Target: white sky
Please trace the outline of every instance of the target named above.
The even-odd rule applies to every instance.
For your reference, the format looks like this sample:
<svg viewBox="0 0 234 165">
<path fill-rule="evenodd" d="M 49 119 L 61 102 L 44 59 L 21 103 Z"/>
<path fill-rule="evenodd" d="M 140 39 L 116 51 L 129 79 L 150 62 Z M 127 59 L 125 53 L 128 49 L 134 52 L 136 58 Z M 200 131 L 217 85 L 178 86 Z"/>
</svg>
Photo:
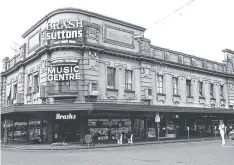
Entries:
<svg viewBox="0 0 234 165">
<path fill-rule="evenodd" d="M 185 4 L 191 0 L 115 0 L 66 0 L 56 1 L 42 0 L 38 1 L 20 0 L 7 0 L 7 1 L 0 2 L 4 4 L 0 4 L 0 29 L 1 37 L 0 44 L 1 48 L 0 57 L 1 62 L 5 56 L 13 57 L 14 51 L 9 48 L 12 46 L 14 47 L 13 41 L 20 45 L 22 44 L 21 35 L 40 19 L 53 10 L 64 7 L 74 7 L 94 12 L 139 25 L 150 29 L 145 32 L 145 37 L 151 40 L 151 44 L 197 56 L 220 62 L 222 62 L 224 56 L 221 51 L 226 48 L 234 50 L 234 45 L 233 41 L 234 37 L 234 23 L 233 19 L 234 13 L 233 6 L 234 0 L 196 0 L 179 12 L 170 16 L 170 17 L 156 25 L 152 24 L 156 22 Z M 0 72 L 2 68 L 2 63 L 0 66 Z"/>
</svg>

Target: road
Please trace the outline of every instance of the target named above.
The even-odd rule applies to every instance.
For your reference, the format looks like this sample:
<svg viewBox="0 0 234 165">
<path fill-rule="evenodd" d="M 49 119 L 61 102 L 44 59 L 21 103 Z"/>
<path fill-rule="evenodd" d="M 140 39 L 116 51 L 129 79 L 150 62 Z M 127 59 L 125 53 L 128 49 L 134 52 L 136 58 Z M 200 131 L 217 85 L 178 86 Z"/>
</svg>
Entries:
<svg viewBox="0 0 234 165">
<path fill-rule="evenodd" d="M 230 140 L 227 140 L 227 145 L 223 147 L 220 145 L 221 141 L 215 140 L 216 141 L 193 142 L 188 143 L 160 144 L 156 145 L 136 146 L 115 148 L 97 149 L 88 150 L 66 151 L 21 151 L 2 149 L 2 165 L 230 165 L 234 164 L 234 141 Z"/>
</svg>

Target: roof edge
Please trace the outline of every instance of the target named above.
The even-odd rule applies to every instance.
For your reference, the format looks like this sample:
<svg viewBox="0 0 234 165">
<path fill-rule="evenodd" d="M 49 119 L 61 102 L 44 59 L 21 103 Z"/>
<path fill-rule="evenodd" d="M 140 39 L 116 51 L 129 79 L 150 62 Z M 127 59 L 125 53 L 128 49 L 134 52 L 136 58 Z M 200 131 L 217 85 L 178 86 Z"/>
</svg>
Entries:
<svg viewBox="0 0 234 165">
<path fill-rule="evenodd" d="M 45 21 L 49 18 L 57 14 L 62 13 L 70 12 L 71 13 L 78 13 L 86 15 L 91 16 L 105 20 L 107 20 L 111 22 L 119 24 L 133 28 L 141 31 L 145 31 L 146 29 L 146 28 L 133 24 L 123 21 L 110 17 L 106 16 L 96 13 L 85 10 L 80 9 L 76 8 L 59 8 L 61 9 L 57 9 L 51 12 L 45 16 L 36 23 L 28 30 L 22 35 L 22 39 L 23 38 L 27 37 L 29 33 L 30 33 L 34 30 Z"/>
</svg>

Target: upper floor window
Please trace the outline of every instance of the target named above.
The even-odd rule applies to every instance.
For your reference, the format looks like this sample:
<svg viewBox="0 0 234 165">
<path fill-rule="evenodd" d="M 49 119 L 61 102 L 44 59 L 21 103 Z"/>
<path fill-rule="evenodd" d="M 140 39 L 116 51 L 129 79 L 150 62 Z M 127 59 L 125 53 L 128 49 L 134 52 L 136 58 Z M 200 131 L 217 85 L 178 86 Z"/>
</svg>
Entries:
<svg viewBox="0 0 234 165">
<path fill-rule="evenodd" d="M 17 89 L 17 84 L 14 84 L 13 89 L 13 93 L 14 91 L 13 95 L 13 99 L 16 99 Z"/>
<path fill-rule="evenodd" d="M 199 82 L 199 96 L 202 97 L 203 95 L 203 82 Z"/>
<path fill-rule="evenodd" d="M 174 77 L 173 78 L 173 95 L 178 95 L 179 94 L 178 91 L 178 78 Z"/>
<path fill-rule="evenodd" d="M 224 90 L 223 92 L 224 88 L 223 90 L 223 85 L 220 85 L 220 98 L 221 96 L 223 99 L 224 94 Z"/>
<path fill-rule="evenodd" d="M 32 92 L 32 74 L 29 74 L 28 77 L 28 93 Z"/>
<path fill-rule="evenodd" d="M 125 90 L 132 90 L 132 70 L 125 70 Z"/>
<path fill-rule="evenodd" d="M 34 92 L 38 93 L 39 91 L 39 78 L 38 74 L 36 75 L 34 75 L 34 82 L 33 80 L 34 84 Z"/>
<path fill-rule="evenodd" d="M 213 97 L 214 95 L 214 90 L 213 92 L 214 88 L 213 90 L 213 85 L 214 84 L 210 83 L 210 97 Z"/>
<path fill-rule="evenodd" d="M 191 85 L 192 87 L 191 82 L 191 80 L 186 80 L 186 87 L 187 97 L 191 97 L 192 96 L 191 91 Z"/>
<path fill-rule="evenodd" d="M 116 68 L 108 67 L 107 68 L 107 88 L 110 88 L 115 89 L 115 82 L 116 72 Z"/>
<path fill-rule="evenodd" d="M 163 75 L 158 75 L 157 82 L 157 93 L 163 93 Z"/>
</svg>

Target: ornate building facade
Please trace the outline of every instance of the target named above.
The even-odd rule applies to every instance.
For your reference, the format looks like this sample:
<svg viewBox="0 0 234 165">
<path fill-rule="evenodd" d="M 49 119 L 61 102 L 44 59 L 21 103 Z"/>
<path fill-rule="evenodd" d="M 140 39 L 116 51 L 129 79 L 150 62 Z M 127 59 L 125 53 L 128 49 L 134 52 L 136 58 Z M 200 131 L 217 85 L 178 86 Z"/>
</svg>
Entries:
<svg viewBox="0 0 234 165">
<path fill-rule="evenodd" d="M 1 113 L 3 130 L 7 128 L 7 135 L 3 132 L 3 139 L 6 135 L 10 141 L 21 142 L 36 142 L 39 138 L 41 143 L 48 143 L 65 139 L 72 142 L 78 141 L 80 137 L 89 132 L 95 135 L 97 141 L 107 141 L 116 140 L 116 133 L 123 133 L 125 138 L 128 132 L 135 133 L 136 140 L 151 140 L 167 138 L 185 138 L 189 130 L 192 137 L 215 136 L 218 120 L 224 120 L 231 130 L 234 125 L 234 90 L 233 86 L 234 80 L 234 52 L 228 49 L 224 50 L 224 61 L 220 63 L 159 47 L 150 44 L 150 40 L 138 35 L 144 33 L 145 29 L 142 27 L 94 13 L 74 8 L 64 8 L 53 11 L 44 17 L 23 34 L 25 42 L 21 47 L 18 54 L 11 59 L 7 57 L 3 60 L 3 69 L 1 73 Z"/>
</svg>

